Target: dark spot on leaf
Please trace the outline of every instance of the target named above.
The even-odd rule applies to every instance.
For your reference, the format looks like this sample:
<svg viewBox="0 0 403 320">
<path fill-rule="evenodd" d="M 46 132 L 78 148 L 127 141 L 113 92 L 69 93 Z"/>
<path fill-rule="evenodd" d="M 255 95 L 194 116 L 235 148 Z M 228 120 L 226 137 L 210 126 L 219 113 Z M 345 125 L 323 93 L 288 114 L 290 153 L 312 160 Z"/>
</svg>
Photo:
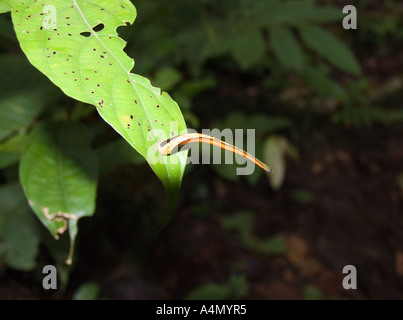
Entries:
<svg viewBox="0 0 403 320">
<path fill-rule="evenodd" d="M 73 35 L 69 33 L 68 36 L 72 36 Z"/>
<path fill-rule="evenodd" d="M 95 32 L 98 32 L 104 29 L 104 25 L 105 24 L 101 23 L 92 28 Z"/>
<path fill-rule="evenodd" d="M 66 19 L 70 19 L 70 17 L 66 17 Z"/>
<path fill-rule="evenodd" d="M 100 87 L 100 84 L 98 82 L 97 87 Z"/>
<path fill-rule="evenodd" d="M 48 41 L 52 39 L 51 38 L 47 38 Z"/>
<path fill-rule="evenodd" d="M 161 106 L 158 105 L 155 107 L 159 108 Z"/>
<path fill-rule="evenodd" d="M 67 58 L 66 61 L 69 61 L 71 59 Z"/>
<path fill-rule="evenodd" d="M 105 56 L 104 55 L 100 55 L 101 58 L 105 58 Z"/>
<path fill-rule="evenodd" d="M 85 80 L 89 80 L 89 78 L 85 78 Z"/>
<path fill-rule="evenodd" d="M 87 31 L 83 32 L 82 32 L 79 34 L 85 37 L 90 37 L 91 33 Z"/>
<path fill-rule="evenodd" d="M 125 6 L 123 5 L 120 6 L 124 9 L 125 9 Z"/>
<path fill-rule="evenodd" d="M 31 18 L 31 15 L 28 15 L 26 19 L 27 20 Z"/>
<path fill-rule="evenodd" d="M 98 49 L 94 48 L 93 47 L 93 51 L 96 51 Z"/>
<path fill-rule="evenodd" d="M 141 126 L 141 125 L 138 121 L 138 125 Z"/>
<path fill-rule="evenodd" d="M 53 51 L 53 55 L 57 54 L 56 53 L 56 51 Z"/>
<path fill-rule="evenodd" d="M 129 83 L 130 83 L 130 81 L 126 79 L 126 82 Z"/>
<path fill-rule="evenodd" d="M 131 123 L 127 124 L 127 129 L 130 129 L 130 124 Z"/>
<path fill-rule="evenodd" d="M 43 30 L 43 26 L 42 26 L 38 29 Z"/>
<path fill-rule="evenodd" d="M 68 23 L 67 22 L 67 26 L 70 26 L 72 24 Z"/>
<path fill-rule="evenodd" d="M 155 119 L 154 122 L 157 122 L 157 119 Z"/>
<path fill-rule="evenodd" d="M 138 104 L 137 100 L 134 100 L 135 104 Z"/>
<path fill-rule="evenodd" d="M 97 70 L 94 70 L 94 73 L 97 73 Z"/>
<path fill-rule="evenodd" d="M 72 72 L 73 73 L 75 73 L 74 69 Z"/>
<path fill-rule="evenodd" d="M 130 119 L 133 119 L 134 118 L 133 115 L 130 115 Z"/>
<path fill-rule="evenodd" d="M 77 81 L 79 79 L 75 78 L 74 77 L 74 81 Z"/>
</svg>

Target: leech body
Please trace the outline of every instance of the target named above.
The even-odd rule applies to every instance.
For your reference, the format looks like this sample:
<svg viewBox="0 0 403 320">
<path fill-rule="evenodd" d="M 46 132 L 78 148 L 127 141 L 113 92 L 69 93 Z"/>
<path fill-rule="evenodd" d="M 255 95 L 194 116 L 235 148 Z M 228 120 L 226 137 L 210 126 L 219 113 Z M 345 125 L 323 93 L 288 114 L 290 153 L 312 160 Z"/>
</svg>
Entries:
<svg viewBox="0 0 403 320">
<path fill-rule="evenodd" d="M 210 144 L 232 152 L 242 156 L 251 161 L 267 172 L 272 172 L 272 170 L 265 164 L 253 156 L 246 152 L 236 147 L 214 137 L 208 135 L 197 133 L 190 133 L 173 137 L 159 142 L 158 147 L 158 152 L 162 155 L 170 155 L 175 148 L 180 147 L 189 143 L 198 142 Z"/>
</svg>

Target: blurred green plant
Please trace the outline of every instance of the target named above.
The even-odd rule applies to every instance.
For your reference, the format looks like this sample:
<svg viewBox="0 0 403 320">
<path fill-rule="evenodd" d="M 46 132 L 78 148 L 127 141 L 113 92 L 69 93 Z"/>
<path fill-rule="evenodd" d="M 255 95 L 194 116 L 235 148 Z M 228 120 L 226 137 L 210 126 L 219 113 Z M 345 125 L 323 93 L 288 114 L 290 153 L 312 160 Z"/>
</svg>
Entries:
<svg viewBox="0 0 403 320">
<path fill-rule="evenodd" d="M 217 300 L 236 299 L 240 299 L 247 295 L 248 291 L 248 285 L 246 277 L 244 275 L 236 274 L 232 274 L 229 279 L 227 283 L 222 284 L 218 283 L 208 283 L 194 289 L 185 295 L 184 300 Z"/>
<path fill-rule="evenodd" d="M 75 300 L 94 300 L 99 299 L 99 296 L 100 288 L 98 284 L 94 282 L 85 282 L 76 290 L 73 296 L 74 301 Z"/>
<path fill-rule="evenodd" d="M 254 215 L 252 212 L 237 212 L 228 217 L 224 218 L 221 222 L 222 227 L 225 229 L 232 230 L 236 231 L 239 235 L 244 246 L 249 250 L 256 253 L 268 256 L 285 254 L 287 250 L 285 240 L 283 236 L 279 234 L 262 240 L 257 238 L 253 235 Z"/>
</svg>

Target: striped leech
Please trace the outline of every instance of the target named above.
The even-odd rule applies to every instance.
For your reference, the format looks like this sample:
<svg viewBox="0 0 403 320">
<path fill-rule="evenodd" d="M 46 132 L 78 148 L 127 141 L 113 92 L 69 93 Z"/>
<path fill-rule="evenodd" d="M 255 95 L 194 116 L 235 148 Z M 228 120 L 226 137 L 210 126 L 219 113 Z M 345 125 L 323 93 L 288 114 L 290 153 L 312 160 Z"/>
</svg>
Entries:
<svg viewBox="0 0 403 320">
<path fill-rule="evenodd" d="M 197 142 L 201 143 L 205 143 L 219 147 L 222 149 L 230 151 L 236 154 L 240 155 L 253 162 L 258 166 L 264 170 L 269 173 L 273 171 L 268 167 L 268 166 L 253 156 L 237 147 L 227 143 L 214 137 L 205 134 L 195 133 L 189 133 L 169 138 L 165 140 L 160 141 L 157 146 L 159 153 L 164 156 L 169 155 L 177 148 L 181 147 L 187 144 Z"/>
</svg>

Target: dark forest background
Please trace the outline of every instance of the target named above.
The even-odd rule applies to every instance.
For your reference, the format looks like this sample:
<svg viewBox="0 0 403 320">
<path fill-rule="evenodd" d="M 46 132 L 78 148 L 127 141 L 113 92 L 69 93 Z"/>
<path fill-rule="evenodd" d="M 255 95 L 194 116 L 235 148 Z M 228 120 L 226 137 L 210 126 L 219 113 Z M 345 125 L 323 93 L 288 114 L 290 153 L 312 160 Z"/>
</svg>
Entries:
<svg viewBox="0 0 403 320">
<path fill-rule="evenodd" d="M 258 167 L 251 176 L 236 176 L 236 165 L 189 165 L 186 169 L 178 207 L 171 221 L 160 232 L 161 220 L 166 211 L 166 201 L 161 183 L 148 166 L 92 108 L 67 97 L 28 63 L 16 40 L 9 13 L 0 16 L 0 299 L 359 299 L 399 299 L 403 298 L 403 33 L 403 3 L 396 1 L 346 1 L 182 0 L 134 0 L 139 15 L 132 26 L 118 28 L 119 34 L 128 42 L 124 50 L 136 62 L 133 72 L 145 76 L 172 96 L 179 104 L 188 126 L 199 131 L 205 128 L 256 129 L 256 155 L 275 170 L 268 178 Z M 18 163 L 29 133 L 39 119 L 72 120 L 85 124 L 94 134 L 93 144 L 101 163 L 95 216 L 81 219 L 73 267 L 64 266 L 68 239 L 54 241 L 29 208 L 10 218 L 6 213 L 21 196 L 18 178 Z M 33 106 L 28 120 L 5 136 L 7 119 L 2 118 L 2 108 L 10 103 Z M 46 291 L 42 287 L 42 267 L 48 264 L 58 265 L 59 289 Z M 345 290 L 342 286 L 344 265 L 355 265 L 358 275 L 357 290 Z M 342 8 L 348 4 L 356 5 L 358 18 L 357 29 L 344 30 Z"/>
</svg>

